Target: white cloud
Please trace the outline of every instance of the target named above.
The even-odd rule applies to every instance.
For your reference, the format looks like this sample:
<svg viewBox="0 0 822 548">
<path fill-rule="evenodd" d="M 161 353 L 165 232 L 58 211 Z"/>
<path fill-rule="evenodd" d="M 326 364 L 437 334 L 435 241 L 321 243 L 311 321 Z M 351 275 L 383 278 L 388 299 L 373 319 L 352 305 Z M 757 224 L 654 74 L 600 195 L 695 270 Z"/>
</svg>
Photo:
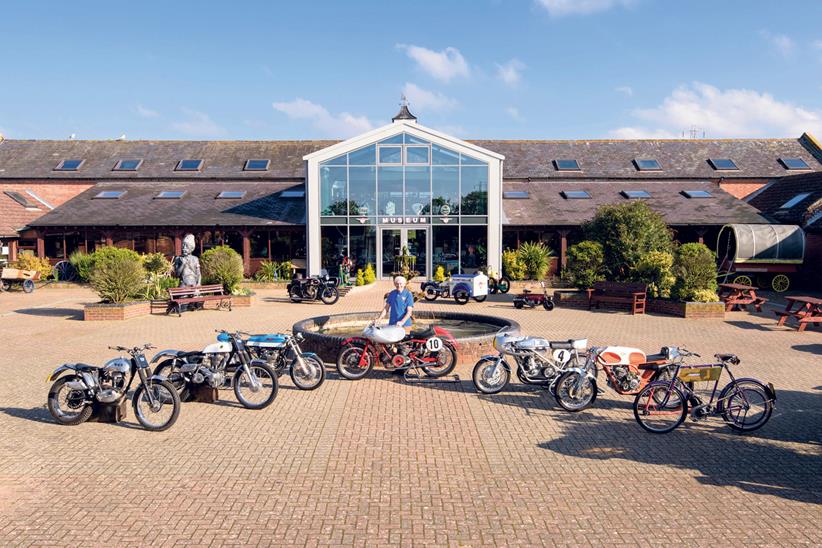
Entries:
<svg viewBox="0 0 822 548">
<path fill-rule="evenodd" d="M 434 92 L 426 90 L 413 83 L 406 83 L 403 89 L 403 94 L 408 100 L 413 111 L 437 111 L 450 110 L 458 105 L 457 101 L 439 92 Z"/>
<path fill-rule="evenodd" d="M 505 112 L 514 120 L 520 122 L 524 120 L 524 119 L 517 107 L 510 106 L 505 108 Z"/>
<path fill-rule="evenodd" d="M 526 65 L 517 59 L 515 57 L 504 64 L 496 64 L 497 70 L 497 77 L 507 85 L 513 87 L 517 86 L 520 82 L 522 77 L 522 72 L 526 67 Z"/>
<path fill-rule="evenodd" d="M 795 42 L 789 37 L 782 34 L 774 34 L 765 30 L 760 31 L 761 36 L 766 39 L 777 52 L 784 57 L 789 57 L 795 51 Z"/>
<path fill-rule="evenodd" d="M 655 108 L 634 110 L 633 115 L 640 122 L 637 126 L 620 128 L 612 131 L 612 135 L 625 138 L 679 136 L 683 130 L 693 127 L 703 129 L 709 138 L 754 137 L 797 137 L 806 131 L 817 134 L 822 133 L 822 111 L 809 109 L 786 102 L 779 101 L 769 94 L 745 89 L 732 89 L 722 90 L 704 83 L 695 82 L 690 85 L 677 88 Z"/>
<path fill-rule="evenodd" d="M 435 51 L 422 47 L 413 45 L 397 44 L 397 48 L 404 50 L 410 58 L 414 60 L 421 69 L 433 77 L 444 82 L 448 82 L 456 77 L 467 77 L 470 73 L 469 67 L 465 59 L 458 49 L 452 47 L 448 47 L 441 51 Z"/>
<path fill-rule="evenodd" d="M 632 87 L 630 86 L 619 86 L 617 87 L 616 87 L 614 91 L 615 91 L 629 97 L 632 97 L 634 93 Z"/>
<path fill-rule="evenodd" d="M 144 118 L 155 118 L 159 117 L 159 113 L 156 111 L 146 107 L 140 104 L 135 107 L 138 115 Z"/>
<path fill-rule="evenodd" d="M 636 3 L 636 0 L 537 0 L 537 3 L 544 7 L 552 17 L 560 17 L 568 15 L 586 15 L 598 12 L 606 11 L 615 7 L 629 7 Z"/>
<path fill-rule="evenodd" d="M 182 108 L 182 112 L 186 115 L 186 119 L 172 124 L 172 129 L 188 136 L 202 138 L 218 137 L 222 136 L 226 133 L 225 129 L 220 126 L 216 123 L 205 113 L 186 108 Z"/>
<path fill-rule="evenodd" d="M 274 109 L 285 114 L 291 119 L 304 120 L 310 121 L 314 127 L 329 136 L 337 138 L 347 138 L 369 130 L 373 127 L 370 121 L 364 116 L 355 116 L 346 112 L 332 114 L 324 107 L 302 98 L 297 98 L 289 102 L 274 102 L 272 105 Z"/>
</svg>

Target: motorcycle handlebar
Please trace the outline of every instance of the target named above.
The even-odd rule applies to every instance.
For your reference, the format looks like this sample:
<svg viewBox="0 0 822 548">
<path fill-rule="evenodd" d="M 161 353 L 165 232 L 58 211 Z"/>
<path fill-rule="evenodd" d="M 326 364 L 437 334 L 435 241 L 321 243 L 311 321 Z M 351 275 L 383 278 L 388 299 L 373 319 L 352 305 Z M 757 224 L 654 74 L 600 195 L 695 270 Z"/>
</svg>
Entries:
<svg viewBox="0 0 822 548">
<path fill-rule="evenodd" d="M 108 348 L 112 350 L 123 352 L 127 352 L 131 354 L 135 354 L 145 350 L 154 349 L 157 347 L 149 343 L 147 343 L 141 346 L 136 346 L 132 348 L 129 348 L 121 346 L 109 346 Z"/>
</svg>

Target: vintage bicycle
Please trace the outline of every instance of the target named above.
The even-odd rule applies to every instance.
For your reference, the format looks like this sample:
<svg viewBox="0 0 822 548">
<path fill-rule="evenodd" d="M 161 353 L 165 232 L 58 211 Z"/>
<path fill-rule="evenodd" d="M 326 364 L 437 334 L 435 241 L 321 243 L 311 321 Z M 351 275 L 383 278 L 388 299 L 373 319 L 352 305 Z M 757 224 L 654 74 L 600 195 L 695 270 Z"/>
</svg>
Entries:
<svg viewBox="0 0 822 548">
<path fill-rule="evenodd" d="M 693 365 L 684 363 L 686 358 L 700 355 L 680 348 L 675 358 L 676 370 L 669 380 L 652 382 L 638 393 L 633 404 L 634 416 L 642 428 L 651 433 L 669 433 L 684 422 L 690 410 L 692 420 L 697 421 L 712 416 L 719 416 L 735 430 L 748 433 L 764 426 L 771 416 L 776 399 L 775 389 L 771 383 L 766 384 L 754 378 L 736 378 L 729 367 L 739 365 L 740 359 L 735 354 L 714 354 L 719 363 Z M 714 382 L 710 398 L 707 403 L 694 392 L 695 382 Z M 723 371 L 727 371 L 730 380 L 716 396 Z"/>
</svg>

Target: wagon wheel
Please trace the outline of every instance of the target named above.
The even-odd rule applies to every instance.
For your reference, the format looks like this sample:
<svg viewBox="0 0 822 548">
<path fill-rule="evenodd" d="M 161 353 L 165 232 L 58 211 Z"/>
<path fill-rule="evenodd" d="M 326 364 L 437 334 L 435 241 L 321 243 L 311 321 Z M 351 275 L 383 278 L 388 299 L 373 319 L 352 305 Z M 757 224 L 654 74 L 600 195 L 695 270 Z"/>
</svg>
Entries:
<svg viewBox="0 0 822 548">
<path fill-rule="evenodd" d="M 743 285 L 753 286 L 753 282 L 750 276 L 746 275 L 739 275 L 734 278 L 733 283 Z"/>
<path fill-rule="evenodd" d="M 790 280 L 788 276 L 784 274 L 778 274 L 772 279 L 771 286 L 775 292 L 784 292 L 789 288 L 790 284 Z"/>
<path fill-rule="evenodd" d="M 77 271 L 69 261 L 63 260 L 55 264 L 52 272 L 53 278 L 57 281 L 74 281 L 77 276 Z"/>
<path fill-rule="evenodd" d="M 27 293 L 31 293 L 34 291 L 35 287 L 34 283 L 31 279 L 27 279 L 23 281 L 22 286 L 24 292 Z"/>
<path fill-rule="evenodd" d="M 8 281 L 0 279 L 0 291 L 7 291 L 10 289 L 10 285 L 11 285 Z"/>
</svg>

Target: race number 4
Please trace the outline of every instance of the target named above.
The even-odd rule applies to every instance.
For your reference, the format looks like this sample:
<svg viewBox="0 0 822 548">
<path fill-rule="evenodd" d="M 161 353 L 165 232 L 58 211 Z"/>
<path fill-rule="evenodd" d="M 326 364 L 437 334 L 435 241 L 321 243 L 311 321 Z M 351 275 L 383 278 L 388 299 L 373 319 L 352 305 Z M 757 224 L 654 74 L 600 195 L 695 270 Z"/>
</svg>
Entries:
<svg viewBox="0 0 822 548">
<path fill-rule="evenodd" d="M 427 350 L 430 352 L 436 352 L 442 350 L 443 346 L 443 343 L 441 339 L 437 337 L 432 337 L 427 340 L 425 345 Z"/>
</svg>

